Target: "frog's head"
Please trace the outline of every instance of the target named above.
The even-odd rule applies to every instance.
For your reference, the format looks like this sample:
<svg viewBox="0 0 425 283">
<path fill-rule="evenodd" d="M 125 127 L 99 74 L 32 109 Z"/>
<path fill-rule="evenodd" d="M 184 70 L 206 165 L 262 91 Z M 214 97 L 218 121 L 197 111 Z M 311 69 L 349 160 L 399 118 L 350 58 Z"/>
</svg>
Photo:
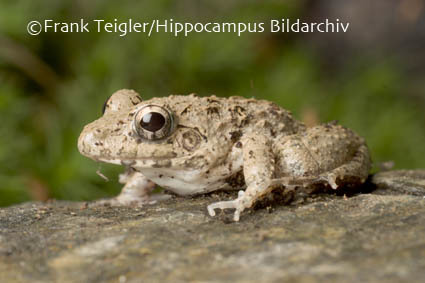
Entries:
<svg viewBox="0 0 425 283">
<path fill-rule="evenodd" d="M 120 90 L 113 94 L 105 103 L 102 117 L 85 126 L 78 140 L 78 147 L 81 154 L 97 161 L 133 166 L 138 168 L 149 167 L 182 167 L 198 168 L 209 162 L 205 156 L 213 158 L 214 154 L 209 154 L 211 143 L 214 137 L 209 140 L 208 118 L 201 110 L 191 111 L 194 96 L 172 96 L 161 98 L 154 98 L 144 102 L 137 93 L 131 90 Z"/>
</svg>

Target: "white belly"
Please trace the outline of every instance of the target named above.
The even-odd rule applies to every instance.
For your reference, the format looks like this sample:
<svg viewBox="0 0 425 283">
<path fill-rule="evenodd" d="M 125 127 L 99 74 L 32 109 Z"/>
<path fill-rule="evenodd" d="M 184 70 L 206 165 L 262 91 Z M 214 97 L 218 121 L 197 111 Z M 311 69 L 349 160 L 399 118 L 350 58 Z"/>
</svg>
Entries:
<svg viewBox="0 0 425 283">
<path fill-rule="evenodd" d="M 140 172 L 146 177 L 158 185 L 179 195 L 192 195 L 210 192 L 216 190 L 223 188 L 225 184 L 225 177 L 222 176 L 214 178 L 210 176 L 206 177 L 202 172 L 196 170 L 190 171 L 179 171 L 171 169 L 167 169 L 161 168 L 162 169 L 155 168 L 149 169 L 143 168 Z"/>
</svg>

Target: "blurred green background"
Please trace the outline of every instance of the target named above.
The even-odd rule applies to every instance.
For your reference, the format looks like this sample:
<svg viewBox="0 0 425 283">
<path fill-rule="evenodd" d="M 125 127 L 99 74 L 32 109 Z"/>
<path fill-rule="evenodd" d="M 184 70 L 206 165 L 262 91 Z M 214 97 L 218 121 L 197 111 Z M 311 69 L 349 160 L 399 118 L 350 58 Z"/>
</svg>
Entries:
<svg viewBox="0 0 425 283">
<path fill-rule="evenodd" d="M 116 194 L 120 189 L 117 174 L 123 169 L 116 166 L 96 163 L 80 155 L 76 146 L 79 133 L 84 125 L 99 117 L 103 103 L 115 91 L 122 88 L 136 89 L 145 99 L 155 96 L 196 93 L 203 95 L 215 94 L 219 96 L 238 95 L 272 100 L 295 114 L 297 118 L 311 124 L 337 119 L 340 123 L 353 129 L 367 139 L 375 164 L 386 161 L 395 161 L 395 168 L 425 168 L 425 95 L 424 0 L 336 1 L 223 1 L 87 1 L 79 0 L 9 1 L 1 0 L 0 5 L 0 114 L 2 119 L 0 129 L 0 205 L 4 206 L 33 199 L 44 200 L 51 198 L 73 200 L 87 200 Z M 144 34 L 134 33 L 124 37 L 111 33 L 42 33 L 37 36 L 30 36 L 25 29 L 29 21 L 51 19 L 57 22 L 78 21 L 82 18 L 88 21 L 93 19 L 146 21 L 172 19 L 183 22 L 267 22 L 271 19 L 298 18 L 311 22 L 326 18 L 351 23 L 347 34 L 246 33 L 241 36 L 227 33 L 192 33 L 186 37 L 157 32 L 149 38 Z M 106 182 L 95 173 L 99 168 L 112 181 Z"/>
</svg>

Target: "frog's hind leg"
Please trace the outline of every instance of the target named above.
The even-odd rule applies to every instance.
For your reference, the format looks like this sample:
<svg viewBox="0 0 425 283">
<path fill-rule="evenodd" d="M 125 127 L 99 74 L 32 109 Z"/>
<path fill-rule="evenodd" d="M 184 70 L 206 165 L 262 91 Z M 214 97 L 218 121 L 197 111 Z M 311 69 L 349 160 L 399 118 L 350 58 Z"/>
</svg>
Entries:
<svg viewBox="0 0 425 283">
<path fill-rule="evenodd" d="M 141 206 L 145 204 L 153 203 L 160 200 L 164 200 L 170 198 L 170 195 L 161 194 L 157 194 L 151 195 L 152 190 L 155 188 L 156 184 L 149 180 L 142 174 L 128 167 L 127 170 L 119 176 L 119 183 L 125 184 L 120 194 L 113 198 L 100 200 L 93 203 L 89 206 L 103 206 L 107 205 L 114 206 Z"/>
<path fill-rule="evenodd" d="M 365 182 L 370 168 L 370 161 L 369 152 L 363 139 L 350 130 L 335 124 L 331 123 L 311 128 L 301 133 L 285 136 L 277 142 L 271 141 L 267 137 L 254 133 L 248 134 L 241 139 L 243 156 L 243 170 L 245 182 L 247 186 L 246 191 L 240 191 L 237 199 L 213 203 L 208 206 L 208 211 L 211 216 L 215 215 L 215 209 L 235 209 L 234 220 L 238 221 L 242 211 L 251 207 L 258 200 L 269 193 L 277 186 L 282 186 L 288 189 L 299 187 L 306 187 L 317 184 L 328 184 L 336 190 L 342 184 Z"/>
<path fill-rule="evenodd" d="M 345 184 L 358 184 L 362 183 L 367 179 L 371 164 L 369 151 L 363 139 L 350 130 L 339 125 L 331 124 L 325 124 L 308 129 L 305 133 L 286 137 L 283 143 L 278 145 L 281 158 L 277 161 L 280 173 L 283 178 L 273 180 L 273 184 L 281 182 L 283 185 L 296 182 L 305 187 L 314 184 L 320 183 L 328 184 L 334 189 Z"/>
<path fill-rule="evenodd" d="M 317 177 L 318 181 L 321 180 L 329 184 L 333 188 L 331 189 L 336 189 L 340 186 L 344 184 L 350 184 L 352 185 L 361 184 L 365 182 L 368 176 L 369 171 L 371 166 L 371 162 L 368 148 L 365 144 L 361 144 L 358 148 L 351 160 L 344 164 L 338 167 L 327 172 L 322 173 Z"/>
</svg>

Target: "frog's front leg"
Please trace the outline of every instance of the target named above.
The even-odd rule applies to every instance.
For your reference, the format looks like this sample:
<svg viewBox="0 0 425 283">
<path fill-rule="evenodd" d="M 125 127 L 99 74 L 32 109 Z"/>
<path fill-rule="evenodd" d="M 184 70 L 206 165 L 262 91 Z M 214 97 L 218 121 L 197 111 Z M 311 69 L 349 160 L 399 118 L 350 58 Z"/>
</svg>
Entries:
<svg viewBox="0 0 425 283">
<path fill-rule="evenodd" d="M 211 216 L 215 215 L 215 209 L 222 209 L 231 208 L 235 209 L 234 218 L 235 221 L 239 221 L 240 213 L 247 208 L 250 208 L 258 198 L 267 193 L 274 175 L 275 168 L 274 159 L 272 151 L 272 142 L 266 137 L 256 134 L 247 134 L 239 141 L 242 143 L 243 163 L 243 170 L 245 181 L 247 187 L 245 191 L 239 191 L 238 197 L 235 200 L 218 202 L 212 204 L 208 206 L 208 211 Z"/>
<path fill-rule="evenodd" d="M 127 206 L 131 205 L 136 206 L 141 206 L 144 204 L 149 203 L 160 200 L 166 199 L 170 197 L 169 195 L 159 194 L 150 195 L 156 184 L 149 180 L 144 175 L 137 171 L 131 168 L 127 168 L 127 170 L 119 176 L 119 183 L 125 184 L 121 191 L 119 195 L 114 198 L 101 200 L 98 201 L 93 204 L 95 206 L 101 205 L 122 206 Z"/>
</svg>

